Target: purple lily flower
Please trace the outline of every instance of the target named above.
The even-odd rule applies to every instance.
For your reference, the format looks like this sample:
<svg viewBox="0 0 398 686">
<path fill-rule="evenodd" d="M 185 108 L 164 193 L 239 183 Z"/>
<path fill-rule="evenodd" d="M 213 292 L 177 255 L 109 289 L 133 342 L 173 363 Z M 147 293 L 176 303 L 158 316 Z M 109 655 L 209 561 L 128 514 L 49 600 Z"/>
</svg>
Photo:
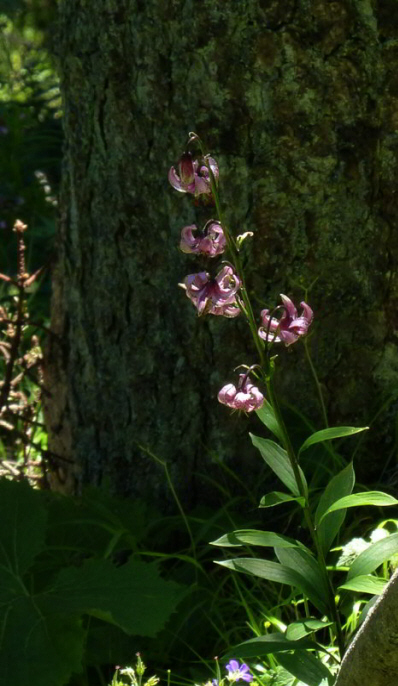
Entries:
<svg viewBox="0 0 398 686">
<path fill-rule="evenodd" d="M 287 346 L 293 344 L 302 336 L 306 334 L 313 319 L 313 312 L 309 305 L 301 301 L 302 312 L 299 317 L 296 308 L 292 301 L 286 296 L 281 294 L 284 311 L 280 319 L 270 317 L 268 308 L 261 311 L 262 326 L 258 329 L 258 335 L 263 339 L 270 342 L 282 342 Z"/>
<path fill-rule="evenodd" d="M 203 254 L 209 257 L 214 257 L 223 253 L 226 245 L 226 239 L 222 228 L 219 222 L 210 220 L 206 225 L 202 233 L 195 237 L 193 233 L 198 231 L 196 224 L 183 227 L 181 234 L 180 248 L 182 252 L 194 254 Z"/>
<path fill-rule="evenodd" d="M 225 266 L 218 274 L 215 278 L 211 279 L 207 272 L 202 272 L 195 274 L 188 275 L 181 286 L 186 290 L 187 297 L 191 300 L 197 309 L 199 315 L 210 314 L 229 317 L 236 317 L 240 312 L 236 299 L 236 294 L 240 286 L 240 281 L 238 277 L 230 266 Z"/>
<path fill-rule="evenodd" d="M 235 410 L 240 410 L 248 413 L 258 409 L 263 405 L 264 400 L 264 396 L 252 382 L 247 374 L 240 374 L 238 383 L 236 387 L 232 384 L 227 384 L 219 391 L 218 396 L 219 402 L 228 406 Z M 230 661 L 230 665 L 237 661 Z"/>
<path fill-rule="evenodd" d="M 181 156 L 178 166 L 178 174 L 175 167 L 171 167 L 168 174 L 168 180 L 175 189 L 180 192 L 193 194 L 197 196 L 201 194 L 211 194 L 211 187 L 209 170 L 206 163 L 207 161 L 215 178 L 217 179 L 219 174 L 218 166 L 215 160 L 208 155 L 199 162 L 198 160 L 193 160 L 190 152 L 186 152 Z"/>
<path fill-rule="evenodd" d="M 253 682 L 253 677 L 250 673 L 250 668 L 243 662 L 241 666 L 238 661 L 232 659 L 226 666 L 228 673 L 227 677 L 229 681 L 234 682 L 241 680 L 248 682 Z"/>
</svg>

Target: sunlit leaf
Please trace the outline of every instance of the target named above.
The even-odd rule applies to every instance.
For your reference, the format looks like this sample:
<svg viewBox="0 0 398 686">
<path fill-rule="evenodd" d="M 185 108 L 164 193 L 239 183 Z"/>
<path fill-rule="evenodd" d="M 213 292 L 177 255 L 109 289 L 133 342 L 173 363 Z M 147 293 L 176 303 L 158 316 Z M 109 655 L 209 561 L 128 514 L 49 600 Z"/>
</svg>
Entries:
<svg viewBox="0 0 398 686">
<path fill-rule="evenodd" d="M 398 505 L 398 500 L 386 493 L 375 491 L 369 491 L 346 496 L 338 500 L 325 511 L 320 519 L 321 522 L 329 513 L 347 508 L 372 505 L 381 507 L 394 505 Z"/>
<path fill-rule="evenodd" d="M 351 462 L 343 470 L 333 477 L 326 487 L 319 501 L 315 516 L 315 523 L 317 527 L 318 538 L 324 554 L 328 552 L 343 523 L 346 512 L 344 509 L 328 515 L 327 520 L 321 521 L 322 517 L 335 502 L 346 496 L 351 494 L 355 483 L 355 474 Z"/>
<path fill-rule="evenodd" d="M 293 641 L 297 641 L 310 634 L 328 627 L 332 625 L 332 622 L 326 622 L 318 620 L 314 618 L 308 618 L 303 620 L 294 622 L 288 625 L 285 634 L 288 639 Z"/>
<path fill-rule="evenodd" d="M 294 572 L 299 573 L 300 577 L 306 580 L 307 589 L 311 588 L 311 593 L 308 597 L 314 602 L 315 596 L 326 608 L 329 603 L 329 590 L 325 576 L 318 562 L 310 552 L 303 548 L 291 548 L 289 549 L 275 548 L 275 552 L 280 563 L 285 566 L 290 567 Z"/>
<path fill-rule="evenodd" d="M 368 593 L 372 595 L 377 595 L 381 594 L 387 584 L 387 580 L 372 576 L 365 575 L 355 577 L 343 584 L 339 586 L 339 590 L 348 590 L 363 593 Z"/>
<path fill-rule="evenodd" d="M 312 639 L 292 640 L 288 639 L 283 633 L 274 633 L 254 638 L 239 644 L 226 654 L 225 658 L 233 657 L 242 659 L 258 657 L 272 653 L 279 653 L 280 651 L 295 650 L 299 649 L 304 650 L 317 648 L 322 650 L 321 646 L 318 646 Z"/>
<path fill-rule="evenodd" d="M 278 662 L 288 671 L 308 686 L 319 686 L 323 681 L 331 686 L 334 682 L 334 677 L 323 663 L 311 653 L 307 651 L 296 651 L 292 654 L 286 653 L 278 653 Z"/>
<path fill-rule="evenodd" d="M 212 545 L 223 547 L 227 547 L 247 545 L 254 545 L 268 547 L 273 547 L 277 546 L 281 547 L 296 547 L 300 545 L 297 541 L 294 540 L 277 533 L 254 530 L 237 530 L 235 531 L 224 535 L 215 541 L 211 542 Z"/>
<path fill-rule="evenodd" d="M 248 573 L 268 580 L 295 587 L 305 594 L 322 613 L 327 614 L 327 606 L 309 580 L 304 577 L 297 571 L 289 567 L 275 562 L 253 558 L 236 558 L 231 560 L 215 561 L 218 564 L 238 572 Z"/>
<path fill-rule="evenodd" d="M 354 561 L 351 566 L 347 576 L 347 582 L 359 576 L 370 574 L 380 566 L 384 562 L 390 559 L 396 554 L 398 553 L 398 532 L 374 543 L 360 554 Z"/>
<path fill-rule="evenodd" d="M 341 438 L 354 435 L 369 429 L 369 427 L 356 428 L 354 427 L 346 427 L 342 426 L 338 427 L 330 428 L 318 431 L 311 435 L 302 445 L 299 451 L 299 454 L 313 445 L 319 443 L 334 439 Z"/>
</svg>

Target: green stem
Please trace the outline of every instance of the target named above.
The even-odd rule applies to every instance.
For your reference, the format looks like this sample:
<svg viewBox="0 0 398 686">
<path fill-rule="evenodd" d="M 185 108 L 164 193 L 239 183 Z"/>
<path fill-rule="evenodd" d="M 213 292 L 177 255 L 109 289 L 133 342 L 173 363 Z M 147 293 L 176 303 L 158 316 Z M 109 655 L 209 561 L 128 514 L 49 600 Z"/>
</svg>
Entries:
<svg viewBox="0 0 398 686">
<path fill-rule="evenodd" d="M 326 428 L 329 426 L 326 408 L 322 391 L 321 384 L 320 384 L 316 370 L 313 364 L 309 349 L 308 342 L 308 338 L 304 338 L 304 346 L 307 359 L 314 379 L 318 394 L 320 402 L 324 423 Z"/>
<path fill-rule="evenodd" d="M 313 523 L 308 500 L 308 493 L 301 476 L 298 461 L 282 416 L 272 382 L 272 371 L 269 359 L 269 355 L 265 355 L 264 345 L 258 334 L 258 330 L 249 296 L 246 288 L 244 274 L 239 253 L 234 239 L 227 227 L 224 220 L 216 181 L 205 153 L 201 140 L 197 138 L 200 147 L 208 169 L 212 193 L 214 198 L 218 219 L 225 235 L 228 250 L 237 275 L 241 283 L 240 293 L 244 304 L 247 319 L 259 357 L 264 379 L 266 384 L 269 398 L 282 433 L 284 445 L 291 465 L 299 492 L 305 503 L 304 512 L 305 520 L 317 553 L 318 561 L 323 572 L 329 592 L 329 604 L 336 630 L 336 636 L 340 652 L 342 657 L 344 653 L 344 645 L 340 617 L 336 606 L 334 590 L 329 576 L 323 551 L 319 542 L 316 529 Z M 309 358 L 314 375 L 320 395 L 325 418 L 327 423 L 326 413 L 319 383 L 312 362 Z"/>
</svg>

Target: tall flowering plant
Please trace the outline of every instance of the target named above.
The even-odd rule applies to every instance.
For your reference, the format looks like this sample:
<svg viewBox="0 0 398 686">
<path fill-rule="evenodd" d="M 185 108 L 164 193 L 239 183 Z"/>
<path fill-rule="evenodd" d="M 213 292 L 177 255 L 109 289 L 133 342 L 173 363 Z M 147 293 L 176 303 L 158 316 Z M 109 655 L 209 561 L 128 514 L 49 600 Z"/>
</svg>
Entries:
<svg viewBox="0 0 398 686">
<path fill-rule="evenodd" d="M 176 190 L 195 197 L 204 196 L 206 206 L 215 208 L 216 217 L 209 218 L 202 230 L 193 225 L 182 228 L 180 246 L 183 253 L 200 254 L 209 258 L 209 270 L 187 275 L 181 285 L 200 317 L 214 315 L 230 318 L 241 317 L 245 319 L 254 342 L 257 358 L 239 366 L 244 370 L 235 381 L 226 383 L 218 392 L 218 401 L 235 411 L 256 414 L 276 440 L 251 435 L 251 439 L 266 463 L 284 485 L 285 490 L 265 494 L 260 503 L 260 507 L 268 508 L 294 501 L 301 510 L 311 545 L 268 531 L 238 530 L 221 537 L 212 544 L 222 547 L 260 546 L 273 549 L 277 561 L 245 557 L 237 557 L 217 563 L 235 571 L 247 573 L 290 586 L 303 597 L 303 613 L 283 632 L 269 633 L 241 644 L 234 649 L 234 658 L 248 659 L 272 653 L 286 670 L 305 683 L 303 672 L 312 674 L 310 683 L 324 686 L 334 683 L 340 661 L 347 647 L 348 634 L 341 611 L 341 597 L 349 592 L 378 593 L 387 580 L 375 576 L 374 572 L 398 550 L 398 540 L 387 538 L 378 541 L 359 554 L 336 586 L 336 575 L 327 564 L 327 558 L 344 521 L 347 508 L 369 505 L 385 506 L 398 504 L 396 499 L 382 492 L 353 493 L 355 478 L 352 462 L 332 478 L 321 495 L 311 493 L 300 462 L 302 454 L 315 444 L 356 434 L 366 429 L 349 427 L 328 427 L 309 436 L 298 451 L 294 449 L 280 409 L 274 386 L 275 363 L 274 346 L 287 347 L 297 343 L 306 336 L 314 320 L 313 309 L 303 300 L 298 307 L 288 295 L 281 294 L 281 303 L 256 313 L 249 296 L 241 256 L 242 244 L 252 233 L 235 236 L 224 220 L 219 187 L 219 170 L 217 162 L 205 149 L 198 135 L 192 132 L 177 166 L 169 170 L 169 181 Z M 322 638 L 329 631 L 330 639 L 327 651 L 315 637 L 317 631 Z"/>
</svg>

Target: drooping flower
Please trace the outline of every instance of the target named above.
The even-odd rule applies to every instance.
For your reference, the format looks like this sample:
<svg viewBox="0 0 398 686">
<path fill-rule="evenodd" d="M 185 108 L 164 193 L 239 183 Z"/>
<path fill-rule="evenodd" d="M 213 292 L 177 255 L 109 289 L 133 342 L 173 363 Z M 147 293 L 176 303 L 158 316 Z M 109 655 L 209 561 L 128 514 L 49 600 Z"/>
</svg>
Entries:
<svg viewBox="0 0 398 686">
<path fill-rule="evenodd" d="M 219 402 L 228 406 L 233 409 L 248 412 L 259 409 L 263 404 L 264 400 L 264 396 L 256 386 L 252 382 L 248 375 L 249 374 L 240 374 L 238 383 L 236 387 L 231 383 L 226 385 L 219 391 L 218 396 Z M 232 660 L 229 664 L 232 664 Z"/>
<path fill-rule="evenodd" d="M 253 677 L 250 673 L 250 668 L 243 662 L 241 666 L 237 660 L 232 659 L 226 666 L 226 668 L 228 671 L 227 679 L 231 682 L 235 682 L 241 680 L 248 682 L 253 682 Z"/>
<path fill-rule="evenodd" d="M 183 253 L 203 254 L 209 257 L 214 257 L 223 253 L 226 245 L 226 239 L 222 228 L 219 222 L 211 220 L 205 226 L 202 232 L 195 236 L 194 233 L 198 232 L 198 227 L 194 224 L 183 228 L 181 234 L 180 248 Z"/>
<path fill-rule="evenodd" d="M 306 334 L 313 319 L 313 312 L 309 305 L 301 301 L 302 312 L 299 316 L 296 308 L 292 301 L 286 296 L 281 294 L 284 312 L 280 318 L 271 317 L 268 309 L 264 309 L 261 313 L 262 325 L 258 331 L 259 336 L 263 339 L 270 342 L 283 342 L 286 347 L 296 342 L 298 338 Z"/>
<path fill-rule="evenodd" d="M 195 274 L 188 275 L 181 286 L 186 290 L 187 297 L 191 300 L 197 309 L 199 315 L 210 314 L 229 317 L 236 317 L 240 312 L 236 299 L 236 295 L 240 285 L 240 281 L 238 277 L 230 266 L 225 266 L 217 275 L 213 280 L 208 273 L 203 271 Z"/>
<path fill-rule="evenodd" d="M 210 174 L 209 174 L 208 164 L 216 180 L 219 174 L 218 166 L 215 160 L 208 155 L 203 158 L 199 161 L 193 159 L 191 152 L 186 152 L 181 157 L 178 166 L 178 173 L 174 167 L 171 167 L 168 174 L 168 179 L 171 184 L 177 191 L 185 193 L 190 193 L 196 196 L 203 194 L 211 194 Z"/>
</svg>

